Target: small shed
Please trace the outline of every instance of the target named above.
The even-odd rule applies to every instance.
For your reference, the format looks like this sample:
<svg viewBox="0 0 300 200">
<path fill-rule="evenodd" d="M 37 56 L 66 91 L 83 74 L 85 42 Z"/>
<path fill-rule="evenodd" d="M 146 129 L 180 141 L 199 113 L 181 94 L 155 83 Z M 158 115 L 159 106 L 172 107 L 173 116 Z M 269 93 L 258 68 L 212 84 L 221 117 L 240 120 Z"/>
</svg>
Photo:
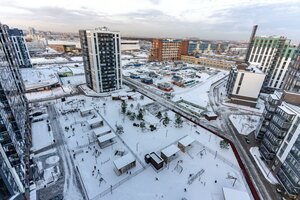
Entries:
<svg viewBox="0 0 300 200">
<path fill-rule="evenodd" d="M 111 133 L 111 129 L 107 126 L 104 126 L 94 129 L 94 132 L 97 137 L 99 137 L 109 133 Z"/>
<path fill-rule="evenodd" d="M 86 108 L 80 108 L 80 114 L 82 117 L 92 114 L 92 110 L 94 110 L 94 108 L 92 107 L 88 107 Z"/>
<path fill-rule="evenodd" d="M 98 137 L 98 140 L 100 148 L 104 148 L 113 144 L 116 143 L 114 139 L 117 136 L 113 133 L 110 133 L 106 134 L 102 136 Z"/>
<path fill-rule="evenodd" d="M 130 169 L 136 166 L 136 160 L 133 156 L 133 155 L 129 153 L 127 154 L 126 155 L 119 158 L 114 161 L 115 169 L 115 173 L 116 171 L 117 175 L 120 175 L 126 172 Z"/>
<path fill-rule="evenodd" d="M 181 150 L 175 145 L 174 144 L 170 145 L 170 146 L 166 148 L 161 151 L 161 157 L 165 162 L 166 163 L 167 163 L 173 160 L 176 156 L 176 154 Z"/>
<path fill-rule="evenodd" d="M 120 98 L 119 99 L 119 94 L 117 93 L 113 93 L 112 95 L 111 93 L 112 100 L 119 100 Z"/>
<path fill-rule="evenodd" d="M 158 170 L 162 168 L 164 164 L 164 160 L 158 155 L 154 152 L 153 152 L 151 153 L 150 154 L 150 163 L 154 166 L 156 170 Z"/>
<path fill-rule="evenodd" d="M 178 148 L 183 152 L 184 152 L 190 148 L 191 148 L 192 144 L 192 143 L 196 140 L 191 137 L 187 135 L 187 136 L 178 141 Z"/>
<path fill-rule="evenodd" d="M 223 187 L 224 200 L 250 200 L 250 196 L 249 195 L 246 191 L 242 191 L 234 189 Z"/>
<path fill-rule="evenodd" d="M 87 120 L 87 122 L 91 129 L 96 128 L 102 126 L 103 126 L 103 119 L 101 117 L 97 117 L 89 120 Z"/>
<path fill-rule="evenodd" d="M 203 114 L 205 118 L 209 121 L 214 120 L 216 120 L 218 116 L 216 113 L 209 111 L 208 111 Z"/>
</svg>

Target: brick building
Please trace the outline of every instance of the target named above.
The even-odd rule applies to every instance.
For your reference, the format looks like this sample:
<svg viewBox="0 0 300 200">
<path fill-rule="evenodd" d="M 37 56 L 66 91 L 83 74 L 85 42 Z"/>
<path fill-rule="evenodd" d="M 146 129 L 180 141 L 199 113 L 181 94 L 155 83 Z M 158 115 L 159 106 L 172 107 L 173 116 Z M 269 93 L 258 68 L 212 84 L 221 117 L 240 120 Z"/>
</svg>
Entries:
<svg viewBox="0 0 300 200">
<path fill-rule="evenodd" d="M 152 42 L 152 46 L 150 51 L 149 60 L 152 61 L 158 61 L 175 60 L 179 60 L 181 59 L 181 55 L 187 55 L 188 51 L 188 41 L 184 40 L 172 39 L 153 39 Z"/>
</svg>

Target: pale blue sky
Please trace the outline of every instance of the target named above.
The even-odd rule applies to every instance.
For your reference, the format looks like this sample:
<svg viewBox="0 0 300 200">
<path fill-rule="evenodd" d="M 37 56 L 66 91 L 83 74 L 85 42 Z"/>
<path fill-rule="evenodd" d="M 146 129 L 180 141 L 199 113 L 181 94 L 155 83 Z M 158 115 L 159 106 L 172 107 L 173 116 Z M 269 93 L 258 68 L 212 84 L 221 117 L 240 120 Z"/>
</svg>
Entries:
<svg viewBox="0 0 300 200">
<path fill-rule="evenodd" d="M 248 40 L 253 25 L 258 23 L 259 27 L 258 35 L 282 35 L 291 39 L 295 43 L 300 41 L 300 0 L 200 0 L 85 0 L 46 0 L 0 0 L 0 21 L 14 27 L 26 28 L 30 26 L 43 30 L 57 31 L 76 32 L 80 29 L 97 27 L 105 25 L 109 27 L 113 30 L 119 30 L 124 35 L 158 37 L 198 37 L 202 39 L 219 39 L 242 40 Z"/>
</svg>

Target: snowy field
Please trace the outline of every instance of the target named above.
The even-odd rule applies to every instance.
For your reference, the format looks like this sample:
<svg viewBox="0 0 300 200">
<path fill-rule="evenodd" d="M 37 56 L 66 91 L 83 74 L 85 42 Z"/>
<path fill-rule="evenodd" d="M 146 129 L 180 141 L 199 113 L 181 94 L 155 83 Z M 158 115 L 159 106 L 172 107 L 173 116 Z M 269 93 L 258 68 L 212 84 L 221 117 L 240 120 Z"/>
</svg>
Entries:
<svg viewBox="0 0 300 200">
<path fill-rule="evenodd" d="M 74 85 L 78 85 L 86 83 L 85 76 L 83 75 L 75 75 L 77 76 L 61 77 L 61 82 L 62 80 L 63 85 L 67 85 L 69 84 Z"/>
<path fill-rule="evenodd" d="M 260 116 L 250 115 L 230 115 L 229 118 L 231 122 L 235 128 L 240 134 L 244 135 L 248 135 L 257 129 L 258 126 L 260 121 Z"/>
<path fill-rule="evenodd" d="M 46 90 L 38 92 L 34 92 L 26 93 L 25 95 L 29 102 L 39 101 L 46 100 L 57 99 L 61 97 L 66 96 L 72 93 L 73 92 L 75 92 L 75 88 L 74 87 L 70 85 L 65 85 L 67 86 L 63 86 L 51 89 L 52 90 Z"/>
<path fill-rule="evenodd" d="M 51 145 L 52 143 L 53 145 L 53 134 L 50 126 L 50 132 L 48 129 L 47 120 L 46 122 L 47 117 L 41 121 L 35 122 L 32 123 L 32 146 L 31 150 L 34 151 L 36 151 Z"/>
<path fill-rule="evenodd" d="M 94 98 L 82 96 L 68 97 L 66 102 L 61 103 L 56 103 L 56 108 L 60 113 L 68 110 L 93 107 L 92 114 L 82 117 L 78 111 L 68 113 L 60 116 L 60 120 L 66 141 L 68 145 L 70 152 L 74 153 L 73 158 L 78 168 L 86 190 L 90 199 L 99 199 L 100 196 L 104 199 L 124 199 L 128 200 L 149 199 L 181 199 L 184 197 L 188 199 L 198 199 L 201 194 L 202 199 L 223 200 L 222 188 L 226 187 L 248 192 L 251 197 L 251 195 L 234 155 L 231 149 L 225 149 L 220 147 L 220 138 L 200 127 L 187 121 L 183 120 L 182 128 L 175 126 L 175 114 L 170 111 L 166 111 L 171 122 L 166 126 L 163 125 L 160 119 L 145 109 L 144 116 L 145 128 L 138 127 L 134 127 L 132 123 L 140 123 L 140 120 L 136 119 L 132 120 L 127 116 L 121 113 L 121 101 L 112 101 L 110 97 L 102 98 Z M 174 160 L 158 173 L 144 161 L 144 155 L 153 152 L 155 152 L 160 155 L 160 151 L 172 144 L 177 145 L 178 141 L 188 135 L 196 140 L 192 145 L 191 149 L 185 153 L 179 152 Z M 112 145 L 101 149 L 95 135 L 87 125 L 87 121 L 95 117 L 101 117 L 104 121 L 104 125 L 110 128 L 117 136 Z M 113 161 L 119 158 L 117 151 L 127 154 L 132 154 L 136 160 L 136 165 L 130 171 L 119 176 L 115 173 Z M 140 100 L 140 93 L 135 100 L 127 100 L 127 111 L 138 113 L 139 108 L 142 108 L 153 101 L 145 97 Z M 202 170 L 205 170 L 203 174 L 193 180 L 191 184 L 186 183 L 196 174 Z M 121 125 L 125 132 L 121 134 L 116 133 L 116 125 Z M 157 129 L 151 132 L 148 125 L 154 125 Z M 166 112 L 161 110 L 164 117 Z M 64 127 L 70 127 L 69 131 Z M 234 179 L 237 180 L 233 186 Z"/>
</svg>

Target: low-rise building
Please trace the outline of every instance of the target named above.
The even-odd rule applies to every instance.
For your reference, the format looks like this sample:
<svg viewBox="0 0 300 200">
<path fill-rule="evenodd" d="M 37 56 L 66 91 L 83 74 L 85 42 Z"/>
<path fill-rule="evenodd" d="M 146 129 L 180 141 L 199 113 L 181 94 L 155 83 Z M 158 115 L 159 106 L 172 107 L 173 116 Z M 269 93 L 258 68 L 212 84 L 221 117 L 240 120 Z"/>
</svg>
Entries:
<svg viewBox="0 0 300 200">
<path fill-rule="evenodd" d="M 226 87 L 227 93 L 232 103 L 234 103 L 248 106 L 255 107 L 257 103 L 257 100 L 259 95 L 265 78 L 265 74 L 253 65 L 248 65 L 245 63 L 241 63 L 232 67 L 232 68 L 229 75 L 228 81 Z"/>
<path fill-rule="evenodd" d="M 121 51 L 136 51 L 140 50 L 140 45 L 138 40 L 121 40 Z"/>
<path fill-rule="evenodd" d="M 189 63 L 203 65 L 207 67 L 218 68 L 223 69 L 227 69 L 227 70 L 231 69 L 232 65 L 236 63 L 233 61 L 231 61 L 220 59 L 205 57 L 199 57 L 183 55 L 181 57 L 182 62 L 183 61 Z"/>
</svg>

